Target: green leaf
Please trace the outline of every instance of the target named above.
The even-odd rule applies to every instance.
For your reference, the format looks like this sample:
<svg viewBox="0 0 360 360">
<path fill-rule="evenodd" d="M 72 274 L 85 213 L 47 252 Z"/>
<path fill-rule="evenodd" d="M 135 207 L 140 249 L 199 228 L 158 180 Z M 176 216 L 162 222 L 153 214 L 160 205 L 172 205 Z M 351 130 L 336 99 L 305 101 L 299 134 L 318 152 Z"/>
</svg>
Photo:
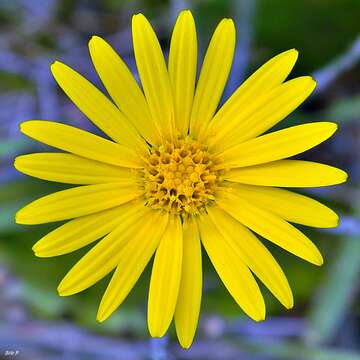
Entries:
<svg viewBox="0 0 360 360">
<path fill-rule="evenodd" d="M 325 112 L 325 116 L 324 116 L 327 120 L 331 120 L 340 123 L 352 121 L 357 121 L 360 116 L 360 96 L 358 95 L 353 97 L 339 100 L 330 106 Z"/>
<path fill-rule="evenodd" d="M 12 154 L 18 153 L 23 149 L 30 144 L 30 141 L 26 139 L 15 139 L 17 140 L 8 139 L 10 140 L 2 139 L 0 143 L 0 157 L 3 157 Z"/>
<path fill-rule="evenodd" d="M 242 351 L 246 351 L 251 353 L 266 354 L 266 356 L 273 355 L 273 358 L 279 360 L 296 360 L 300 359 L 305 360 L 358 360 L 360 356 L 359 352 L 340 350 L 334 350 L 327 348 L 310 347 L 294 342 L 284 342 L 280 343 L 274 342 L 266 342 L 266 344 L 262 343 L 242 341 L 239 344 L 238 340 L 236 343 L 238 344 Z"/>
<path fill-rule="evenodd" d="M 318 294 L 310 310 L 309 318 L 309 329 L 305 337 L 308 343 L 317 344 L 321 344 L 325 343 L 333 337 L 343 319 L 349 305 L 350 301 L 358 282 L 358 277 L 360 273 L 360 242 L 359 238 L 351 237 L 341 239 L 339 249 L 335 253 L 334 260 L 325 276 Z"/>
</svg>

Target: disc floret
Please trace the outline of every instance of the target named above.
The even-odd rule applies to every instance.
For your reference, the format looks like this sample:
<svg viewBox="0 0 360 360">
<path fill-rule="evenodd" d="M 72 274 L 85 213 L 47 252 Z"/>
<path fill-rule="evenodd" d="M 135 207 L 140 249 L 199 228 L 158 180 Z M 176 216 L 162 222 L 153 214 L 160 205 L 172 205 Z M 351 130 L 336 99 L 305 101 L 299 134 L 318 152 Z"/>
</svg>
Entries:
<svg viewBox="0 0 360 360">
<path fill-rule="evenodd" d="M 215 169 L 215 165 L 211 155 L 205 145 L 189 137 L 185 137 L 172 142 L 166 142 L 162 145 L 151 148 L 144 171 L 144 184 L 146 201 L 148 206 L 157 209 L 162 209 L 174 214 L 184 214 L 193 215 L 197 214 L 214 200 L 214 195 L 218 186 L 219 180 L 219 174 Z"/>
</svg>

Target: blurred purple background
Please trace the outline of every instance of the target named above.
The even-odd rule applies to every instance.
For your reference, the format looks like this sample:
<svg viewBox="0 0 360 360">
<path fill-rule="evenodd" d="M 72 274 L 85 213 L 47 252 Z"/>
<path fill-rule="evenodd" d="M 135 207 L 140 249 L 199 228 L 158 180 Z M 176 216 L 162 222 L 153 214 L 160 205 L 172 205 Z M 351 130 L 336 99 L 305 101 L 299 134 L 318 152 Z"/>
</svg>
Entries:
<svg viewBox="0 0 360 360">
<path fill-rule="evenodd" d="M 360 161 L 360 27 L 359 22 L 360 4 L 359 0 L 307 0 L 294 2 L 285 0 L 210 0 L 177 1 L 161 0 L 106 0 L 102 1 L 70 0 L 0 0 L 0 358 L 33 360 L 52 359 L 237 359 L 351 360 L 360 359 L 360 235 Z M 318 82 L 317 90 L 303 106 L 281 123 L 282 127 L 309 121 L 333 121 L 339 123 L 339 130 L 333 138 L 301 157 L 344 168 L 350 175 L 348 184 L 330 188 L 308 189 L 308 193 L 335 209 L 342 218 L 339 228 L 329 231 L 306 229 L 306 233 L 318 244 L 326 259 L 324 267 L 316 268 L 274 247 L 269 246 L 284 268 L 294 293 L 295 309 L 285 311 L 264 288 L 269 318 L 260 324 L 248 320 L 227 293 L 211 266 L 208 258 L 204 259 L 204 289 L 201 317 L 196 339 L 190 350 L 182 350 L 177 343 L 173 328 L 165 339 L 150 340 L 146 326 L 146 304 L 149 275 L 148 270 L 122 307 L 104 325 L 95 322 L 97 305 L 108 278 L 81 294 L 68 298 L 58 298 L 56 288 L 63 275 L 84 252 L 48 259 L 36 259 L 31 250 L 32 244 L 55 225 L 25 227 L 14 224 L 14 212 L 30 200 L 65 187 L 22 176 L 13 169 L 12 162 L 16 155 L 47 148 L 20 135 L 18 128 L 20 122 L 29 119 L 43 119 L 60 121 L 96 131 L 89 122 L 62 93 L 51 76 L 49 66 L 55 60 L 61 60 L 80 72 L 102 89 L 88 55 L 87 44 L 92 35 L 99 35 L 108 40 L 136 73 L 132 52 L 130 23 L 132 14 L 142 12 L 150 19 L 157 31 L 165 53 L 168 49 L 172 26 L 179 11 L 185 8 L 192 9 L 197 25 L 200 50 L 202 56 L 213 30 L 222 17 L 233 17 L 237 27 L 237 51 L 224 100 L 256 68 L 271 57 L 284 50 L 295 47 L 301 52 L 292 77 L 311 73 Z"/>
</svg>

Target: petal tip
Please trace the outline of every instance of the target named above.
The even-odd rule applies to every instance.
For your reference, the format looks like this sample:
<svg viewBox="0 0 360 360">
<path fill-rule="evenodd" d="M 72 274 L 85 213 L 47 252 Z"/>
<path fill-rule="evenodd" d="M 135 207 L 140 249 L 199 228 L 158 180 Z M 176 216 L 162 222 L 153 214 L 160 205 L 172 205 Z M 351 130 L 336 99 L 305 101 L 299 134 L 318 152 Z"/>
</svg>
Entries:
<svg viewBox="0 0 360 360">
<path fill-rule="evenodd" d="M 349 176 L 347 172 L 343 170 L 338 168 L 334 168 L 336 171 L 336 181 L 332 181 L 334 182 L 330 185 L 336 185 L 346 183 L 349 177 Z"/>
<path fill-rule="evenodd" d="M 141 13 L 137 13 L 133 15 L 132 18 L 132 22 L 139 20 L 143 20 L 146 19 L 144 15 Z"/>
<path fill-rule="evenodd" d="M 63 294 L 65 293 L 61 291 L 62 290 L 57 289 L 58 295 L 62 297 L 67 295 Z"/>
<path fill-rule="evenodd" d="M 336 132 L 338 128 L 338 124 L 337 123 L 329 122 L 327 124 L 329 131 L 331 137 L 335 132 Z"/>
<path fill-rule="evenodd" d="M 89 40 L 91 41 L 101 40 L 100 41 L 103 39 L 99 36 L 97 35 L 92 35 L 91 39 Z"/>
<path fill-rule="evenodd" d="M 52 74 L 56 81 L 57 81 L 58 77 L 62 75 L 61 74 L 62 72 L 67 70 L 68 68 L 68 66 L 61 62 L 56 60 L 50 65 L 50 69 Z"/>
<path fill-rule="evenodd" d="M 177 18 L 176 23 L 181 24 L 179 23 L 184 23 L 184 22 L 191 25 L 191 26 L 195 26 L 195 21 L 191 11 L 188 9 L 183 9 L 179 14 Z"/>
<path fill-rule="evenodd" d="M 294 66 L 299 56 L 299 51 L 297 49 L 293 48 L 289 50 L 287 55 L 288 55 L 291 60 L 290 60 L 292 64 L 292 66 Z"/>
<path fill-rule="evenodd" d="M 275 59 L 281 63 L 285 62 L 286 65 L 287 63 L 286 67 L 288 67 L 291 69 L 295 64 L 298 58 L 299 54 L 298 50 L 294 48 L 291 48 L 280 53 L 273 57 L 271 60 L 274 61 Z"/>
<path fill-rule="evenodd" d="M 63 65 L 63 63 L 59 62 L 61 61 L 55 60 L 50 66 L 50 68 L 52 72 L 58 68 L 58 67 Z"/>
<path fill-rule="evenodd" d="M 294 302 L 292 294 L 291 296 L 284 304 L 285 308 L 288 310 L 292 309 L 294 306 Z"/>
<path fill-rule="evenodd" d="M 313 77 L 309 76 L 311 84 L 315 90 L 316 85 L 317 87 L 317 82 Z"/>
<path fill-rule="evenodd" d="M 261 322 L 265 320 L 266 319 L 266 315 L 264 314 L 260 314 L 262 315 L 258 315 L 257 317 L 254 317 L 254 320 L 257 322 Z"/>
<path fill-rule="evenodd" d="M 231 28 L 231 30 L 234 30 L 235 32 L 235 24 L 232 18 L 224 18 L 222 21 L 224 25 L 225 25 Z"/>
<path fill-rule="evenodd" d="M 114 311 L 116 308 L 112 310 L 110 309 L 108 305 L 104 305 L 106 304 L 102 301 L 99 306 L 96 317 L 96 322 L 97 320 L 100 324 L 101 323 L 108 319 Z"/>
<path fill-rule="evenodd" d="M 67 276 L 65 276 L 58 286 L 57 289 L 59 296 L 67 296 L 75 294 L 75 293 L 79 291 L 74 291 L 74 289 L 72 289 L 71 284 L 69 287 Z"/>
<path fill-rule="evenodd" d="M 100 323 L 104 322 L 107 318 L 103 312 L 99 310 L 96 317 L 96 321 Z"/>
<path fill-rule="evenodd" d="M 151 337 L 156 338 L 160 338 L 164 336 L 166 332 L 167 329 L 161 329 L 163 328 L 162 324 L 154 324 L 148 323 L 148 327 L 149 331 Z"/>
<path fill-rule="evenodd" d="M 71 294 L 62 283 L 62 281 L 58 286 L 57 291 L 59 296 L 67 296 L 71 295 Z"/>
<path fill-rule="evenodd" d="M 33 249 L 34 254 L 36 257 L 43 258 L 50 257 L 48 256 L 47 256 L 42 253 L 40 252 L 42 251 L 36 251 Z"/>
<path fill-rule="evenodd" d="M 266 318 L 266 310 L 264 302 L 262 302 L 262 305 L 255 309 L 253 309 L 253 311 L 251 314 L 247 313 L 255 322 L 261 322 L 265 320 Z"/>
<path fill-rule="evenodd" d="M 192 344 L 192 340 L 188 341 L 180 340 L 179 338 L 179 342 L 182 348 L 186 350 L 190 348 Z"/>
<path fill-rule="evenodd" d="M 15 215 L 15 223 L 20 224 L 27 224 L 26 219 L 26 217 L 24 217 L 22 209 L 20 209 Z"/>
<path fill-rule="evenodd" d="M 49 254 L 49 251 L 46 246 L 42 240 L 40 240 L 34 244 L 32 248 L 32 252 L 33 251 L 35 256 L 38 257 L 43 258 L 55 256 L 51 252 L 51 250 Z"/>
<path fill-rule="evenodd" d="M 191 346 L 193 342 L 195 334 L 195 331 L 188 331 L 189 329 L 184 330 L 184 328 L 182 332 L 177 326 L 176 328 L 176 332 L 177 336 L 180 346 L 184 349 L 189 349 Z M 175 321 L 175 327 L 176 325 L 176 319 Z"/>
<path fill-rule="evenodd" d="M 20 171 L 19 168 L 19 156 L 15 158 L 13 162 L 13 167 L 18 171 Z"/>
<path fill-rule="evenodd" d="M 40 251 L 41 249 L 41 247 L 38 241 L 37 243 L 35 243 L 32 247 L 32 251 L 35 253 Z"/>
<path fill-rule="evenodd" d="M 158 329 L 152 329 L 151 331 L 149 327 L 150 336 L 153 338 L 157 338 L 159 339 L 161 338 L 165 335 L 166 331 L 165 329 L 165 331 L 161 331 Z"/>
<path fill-rule="evenodd" d="M 31 122 L 31 120 L 27 120 L 29 121 L 25 121 L 19 124 L 19 131 L 23 133 L 24 134 L 26 134 L 26 131 Z"/>
<path fill-rule="evenodd" d="M 32 130 L 34 130 L 33 126 L 37 124 L 41 123 L 41 120 L 28 120 L 21 123 L 20 123 L 19 127 L 19 131 L 25 135 L 31 137 Z"/>
<path fill-rule="evenodd" d="M 313 90 L 316 87 L 317 83 L 315 79 L 311 76 L 309 75 L 305 75 L 293 79 L 288 82 L 295 81 L 302 82 L 302 84 L 305 88 L 309 88 Z"/>
<path fill-rule="evenodd" d="M 92 46 L 96 44 L 94 43 L 99 43 L 103 41 L 104 40 L 100 37 L 96 35 L 95 35 L 91 36 L 91 37 L 88 44 L 90 45 L 88 46 Z"/>
<path fill-rule="evenodd" d="M 193 17 L 192 14 L 191 10 L 189 9 L 184 9 L 180 12 L 179 16 L 189 16 Z"/>
<path fill-rule="evenodd" d="M 321 257 L 321 253 L 318 257 L 317 256 L 315 260 L 314 258 L 313 264 L 317 265 L 318 266 L 322 266 L 324 262 L 324 260 L 322 256 Z"/>
<path fill-rule="evenodd" d="M 297 59 L 299 54 L 299 51 L 297 49 L 293 48 L 290 49 L 280 54 L 281 55 L 288 57 L 290 57 L 294 59 L 294 63 Z"/>
</svg>

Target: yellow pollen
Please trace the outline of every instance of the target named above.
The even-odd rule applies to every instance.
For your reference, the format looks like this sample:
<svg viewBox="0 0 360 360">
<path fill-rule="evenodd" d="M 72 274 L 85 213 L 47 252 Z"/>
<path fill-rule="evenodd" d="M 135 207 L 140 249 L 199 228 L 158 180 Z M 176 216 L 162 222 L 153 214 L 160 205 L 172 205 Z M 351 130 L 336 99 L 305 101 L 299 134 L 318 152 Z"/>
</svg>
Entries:
<svg viewBox="0 0 360 360">
<path fill-rule="evenodd" d="M 151 149 L 144 171 L 143 177 L 146 202 L 147 206 L 157 209 L 161 209 L 176 214 L 184 214 L 193 215 L 197 214 L 214 200 L 214 194 L 218 186 L 219 181 L 219 172 L 214 169 L 215 165 L 210 154 L 204 145 L 188 137 L 182 139 L 178 139 L 173 143 L 167 142 L 163 145 Z"/>
</svg>

